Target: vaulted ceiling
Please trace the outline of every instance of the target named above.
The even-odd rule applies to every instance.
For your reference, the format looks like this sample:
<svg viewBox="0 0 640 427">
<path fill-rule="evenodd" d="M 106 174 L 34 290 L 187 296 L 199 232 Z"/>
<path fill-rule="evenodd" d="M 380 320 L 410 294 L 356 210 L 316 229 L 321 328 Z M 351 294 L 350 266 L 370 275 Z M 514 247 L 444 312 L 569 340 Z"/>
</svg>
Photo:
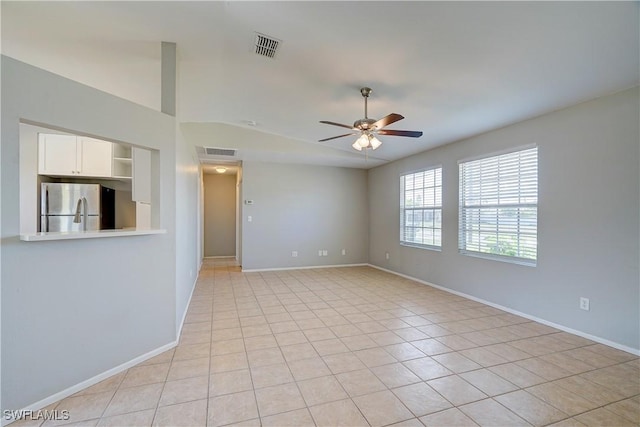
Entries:
<svg viewBox="0 0 640 427">
<path fill-rule="evenodd" d="M 639 2 L 328 2 L 211 1 L 73 2 L 1 2 L 2 53 L 155 109 L 160 103 L 160 41 L 177 42 L 179 58 L 179 120 L 198 146 L 242 146 L 242 158 L 336 165 L 366 168 L 639 84 Z M 366 159 L 350 147 L 353 136 L 318 144 L 317 140 L 344 133 L 340 128 L 317 123 L 321 119 L 350 124 L 363 117 L 362 85 L 374 88 L 369 101 L 369 117 L 379 118 L 394 111 L 406 117 L 388 128 L 425 131 L 421 138 L 380 137 L 384 144 Z M 274 59 L 254 54 L 255 31 L 283 41 Z"/>
</svg>

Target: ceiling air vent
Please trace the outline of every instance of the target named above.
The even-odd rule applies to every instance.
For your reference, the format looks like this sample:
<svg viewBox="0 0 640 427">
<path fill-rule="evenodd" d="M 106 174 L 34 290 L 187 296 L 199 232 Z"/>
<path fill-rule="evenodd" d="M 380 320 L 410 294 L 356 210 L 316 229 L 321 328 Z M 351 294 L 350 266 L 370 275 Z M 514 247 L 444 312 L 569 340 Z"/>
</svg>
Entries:
<svg viewBox="0 0 640 427">
<path fill-rule="evenodd" d="M 205 151 L 207 155 L 220 156 L 235 156 L 236 150 L 231 149 L 227 149 L 217 148 L 205 147 Z"/>
<path fill-rule="evenodd" d="M 259 33 L 255 33 L 255 50 L 254 52 L 258 55 L 274 59 L 278 48 L 282 41 L 266 35 Z"/>
</svg>

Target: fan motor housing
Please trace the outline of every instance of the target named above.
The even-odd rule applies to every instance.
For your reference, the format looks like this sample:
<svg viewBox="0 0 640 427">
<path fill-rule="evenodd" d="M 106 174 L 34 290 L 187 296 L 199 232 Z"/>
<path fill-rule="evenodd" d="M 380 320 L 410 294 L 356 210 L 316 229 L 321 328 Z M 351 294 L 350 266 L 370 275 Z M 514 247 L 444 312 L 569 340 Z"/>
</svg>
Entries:
<svg viewBox="0 0 640 427">
<path fill-rule="evenodd" d="M 367 130 L 371 128 L 372 126 L 377 120 L 369 118 L 365 118 L 367 119 L 361 119 L 354 122 L 354 128 L 362 130 Z"/>
</svg>

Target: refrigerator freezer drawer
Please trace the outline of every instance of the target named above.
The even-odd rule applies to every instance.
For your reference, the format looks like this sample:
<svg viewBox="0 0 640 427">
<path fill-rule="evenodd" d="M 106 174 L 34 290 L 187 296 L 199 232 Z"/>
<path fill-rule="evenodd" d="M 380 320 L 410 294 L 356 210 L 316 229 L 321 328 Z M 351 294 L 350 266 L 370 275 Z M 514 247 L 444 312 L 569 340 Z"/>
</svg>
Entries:
<svg viewBox="0 0 640 427">
<path fill-rule="evenodd" d="M 72 232 L 70 231 L 78 232 L 83 231 L 83 223 L 73 223 L 74 216 L 41 216 L 41 230 L 44 232 Z M 100 216 L 88 216 L 86 230 L 89 231 L 100 230 Z"/>
</svg>

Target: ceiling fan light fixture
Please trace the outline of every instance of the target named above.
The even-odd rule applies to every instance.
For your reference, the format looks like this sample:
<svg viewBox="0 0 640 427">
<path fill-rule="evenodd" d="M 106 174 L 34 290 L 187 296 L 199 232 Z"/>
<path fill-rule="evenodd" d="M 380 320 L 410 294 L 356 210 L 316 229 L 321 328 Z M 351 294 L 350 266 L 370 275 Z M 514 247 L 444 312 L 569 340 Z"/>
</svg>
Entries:
<svg viewBox="0 0 640 427">
<path fill-rule="evenodd" d="M 380 140 L 379 140 L 374 136 L 370 136 L 369 142 L 372 149 L 374 150 L 376 149 L 382 144 Z"/>
<path fill-rule="evenodd" d="M 364 149 L 370 149 L 374 150 L 381 146 L 381 141 L 375 137 L 375 136 L 368 132 L 363 132 L 360 136 L 353 144 L 352 147 L 358 151 L 362 151 Z"/>
<path fill-rule="evenodd" d="M 369 147 L 370 143 L 369 139 L 369 135 L 368 135 L 364 133 L 356 140 L 356 142 L 361 148 L 365 148 Z"/>
</svg>

